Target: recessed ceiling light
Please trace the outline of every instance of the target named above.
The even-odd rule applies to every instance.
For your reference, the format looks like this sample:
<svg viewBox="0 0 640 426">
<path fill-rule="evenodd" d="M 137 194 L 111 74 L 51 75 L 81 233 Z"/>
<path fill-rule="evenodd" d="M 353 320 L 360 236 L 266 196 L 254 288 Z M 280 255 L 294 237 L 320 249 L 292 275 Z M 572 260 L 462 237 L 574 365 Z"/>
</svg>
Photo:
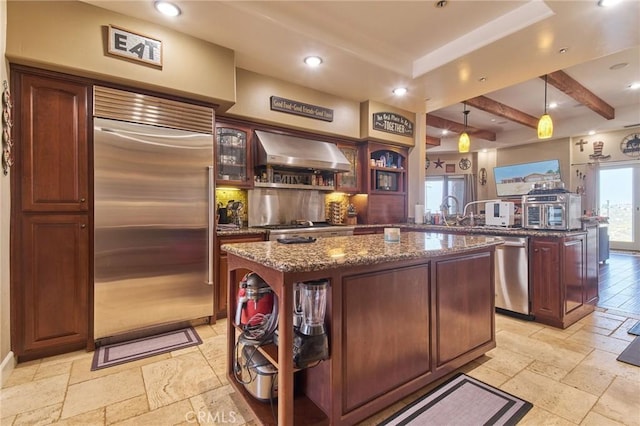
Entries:
<svg viewBox="0 0 640 426">
<path fill-rule="evenodd" d="M 608 68 L 611 70 L 616 70 L 621 69 L 629 65 L 625 62 L 622 63 L 618 63 L 613 65 Z"/>
<path fill-rule="evenodd" d="M 487 78 L 485 77 L 481 77 L 477 80 L 482 83 L 486 82 Z"/>
<path fill-rule="evenodd" d="M 393 90 L 394 95 L 398 96 L 402 96 L 406 94 L 407 93 L 407 89 L 404 87 L 399 87 Z"/>
<path fill-rule="evenodd" d="M 567 53 L 568 49 L 569 48 L 562 48 L 558 50 L 559 55 L 560 54 L 564 54 Z"/>
<path fill-rule="evenodd" d="M 446 0 L 440 0 L 436 2 L 435 5 L 436 8 L 441 8 L 445 7 L 448 3 L 448 1 Z"/>
<path fill-rule="evenodd" d="M 174 4 L 166 1 L 155 1 L 154 6 L 159 12 L 166 16 L 175 17 L 181 14 L 180 8 Z"/>
<path fill-rule="evenodd" d="M 640 82 L 635 82 L 631 84 L 630 83 L 629 88 L 633 90 L 637 90 L 640 89 Z"/>
<path fill-rule="evenodd" d="M 596 131 L 595 130 L 591 130 L 588 132 L 588 136 L 589 135 L 591 136 L 596 134 Z"/>
<path fill-rule="evenodd" d="M 323 59 L 318 56 L 309 56 L 304 59 L 304 63 L 309 66 L 312 67 L 316 67 L 323 63 Z"/>
<path fill-rule="evenodd" d="M 446 129 L 443 129 L 441 133 L 443 136 L 448 134 L 450 132 Z"/>
<path fill-rule="evenodd" d="M 557 102 L 550 102 L 548 106 L 551 109 L 553 109 L 557 107 L 558 106 Z"/>
<path fill-rule="evenodd" d="M 621 2 L 621 0 L 599 0 L 597 4 L 601 7 L 610 7 L 615 5 Z"/>
</svg>

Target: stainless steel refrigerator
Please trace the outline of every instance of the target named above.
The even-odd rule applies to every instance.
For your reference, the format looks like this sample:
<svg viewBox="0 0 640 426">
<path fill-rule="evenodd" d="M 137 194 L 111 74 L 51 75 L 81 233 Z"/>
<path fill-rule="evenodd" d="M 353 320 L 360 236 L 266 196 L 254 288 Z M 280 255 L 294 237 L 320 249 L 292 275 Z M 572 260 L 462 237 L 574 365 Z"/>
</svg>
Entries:
<svg viewBox="0 0 640 426">
<path fill-rule="evenodd" d="M 213 245 L 212 201 L 213 119 L 207 124 L 204 118 L 204 131 L 183 130 L 171 127 L 188 127 L 187 105 L 173 102 L 166 106 L 166 100 L 109 89 L 96 87 L 94 118 L 94 338 L 110 340 L 119 336 L 152 334 L 153 330 L 167 328 L 213 315 L 212 249 Z M 144 98 L 142 103 L 135 101 L 137 97 Z M 162 125 L 140 124 L 157 122 Z"/>
</svg>

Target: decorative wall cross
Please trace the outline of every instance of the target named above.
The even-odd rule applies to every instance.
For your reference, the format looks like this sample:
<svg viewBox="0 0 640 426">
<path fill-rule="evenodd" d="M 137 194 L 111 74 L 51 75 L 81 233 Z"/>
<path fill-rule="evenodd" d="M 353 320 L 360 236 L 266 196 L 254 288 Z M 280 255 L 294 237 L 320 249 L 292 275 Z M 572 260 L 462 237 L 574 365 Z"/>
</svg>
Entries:
<svg viewBox="0 0 640 426">
<path fill-rule="evenodd" d="M 580 152 L 583 152 L 584 150 L 583 145 L 587 144 L 588 142 L 584 140 L 581 137 L 580 141 L 575 143 L 576 146 L 580 145 Z"/>
</svg>

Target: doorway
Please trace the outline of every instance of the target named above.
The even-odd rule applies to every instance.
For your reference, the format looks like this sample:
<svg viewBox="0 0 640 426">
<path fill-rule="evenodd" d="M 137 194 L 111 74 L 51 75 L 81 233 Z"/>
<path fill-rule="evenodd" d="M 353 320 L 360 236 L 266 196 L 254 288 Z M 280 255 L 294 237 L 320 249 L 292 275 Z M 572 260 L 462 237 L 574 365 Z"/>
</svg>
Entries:
<svg viewBox="0 0 640 426">
<path fill-rule="evenodd" d="M 609 218 L 608 230 L 611 249 L 640 251 L 640 165 L 609 166 L 601 165 L 598 175 L 598 202 L 599 214 Z"/>
</svg>

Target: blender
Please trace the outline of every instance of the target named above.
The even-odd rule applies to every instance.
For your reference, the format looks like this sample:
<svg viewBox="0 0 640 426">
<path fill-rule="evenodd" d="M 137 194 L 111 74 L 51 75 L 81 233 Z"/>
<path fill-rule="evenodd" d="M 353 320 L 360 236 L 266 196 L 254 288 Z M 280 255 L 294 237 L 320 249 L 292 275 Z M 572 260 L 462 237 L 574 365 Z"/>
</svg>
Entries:
<svg viewBox="0 0 640 426">
<path fill-rule="evenodd" d="M 328 346 L 328 339 L 324 322 L 328 284 L 327 280 L 301 282 L 296 284 L 294 299 L 294 363 L 297 368 L 306 368 L 317 362 L 327 359 L 329 355 Z"/>
</svg>

